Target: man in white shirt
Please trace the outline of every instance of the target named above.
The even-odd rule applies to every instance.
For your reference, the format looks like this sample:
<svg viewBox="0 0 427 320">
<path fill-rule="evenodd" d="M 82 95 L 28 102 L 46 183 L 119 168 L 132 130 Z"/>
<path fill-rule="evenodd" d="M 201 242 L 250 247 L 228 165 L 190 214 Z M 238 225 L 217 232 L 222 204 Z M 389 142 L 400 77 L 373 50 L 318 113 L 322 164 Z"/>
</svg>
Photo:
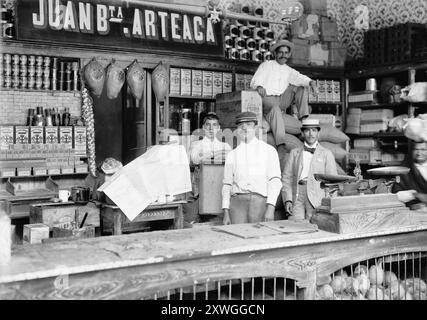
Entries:
<svg viewBox="0 0 427 320">
<path fill-rule="evenodd" d="M 236 123 L 238 127 L 238 133 L 241 143 L 227 155 L 224 170 L 224 176 L 222 194 L 222 206 L 224 213 L 224 224 L 254 223 L 264 221 L 269 221 L 274 220 L 275 205 L 282 186 L 280 179 L 281 174 L 278 153 L 273 147 L 262 141 L 256 138 L 255 133 L 257 122 L 256 114 L 251 112 L 243 112 L 236 117 Z"/>
<path fill-rule="evenodd" d="M 269 49 L 275 56 L 275 60 L 266 61 L 260 64 L 251 81 L 251 88 L 256 89 L 262 98 L 263 102 L 263 112 L 266 119 L 269 123 L 274 137 L 276 146 L 279 148 L 279 146 L 285 144 L 285 127 L 282 115 L 282 110 L 284 111 L 295 101 L 298 112 L 297 118 L 302 119 L 309 115 L 308 98 L 308 92 L 307 87 L 311 86 L 316 95 L 318 91 L 315 81 L 297 71 L 286 64 L 291 55 L 294 44 L 287 40 L 279 40 Z"/>
<path fill-rule="evenodd" d="M 315 211 L 315 208 L 319 206 L 323 197 L 325 196 L 325 192 L 320 187 L 320 183 L 314 177 L 314 173 L 329 174 L 337 174 L 337 170 L 334 156 L 331 151 L 321 146 L 318 142 L 318 136 L 320 128 L 318 119 L 306 119 L 302 121 L 302 126 L 301 130 L 303 134 L 305 142 L 303 147 L 292 149 L 290 153 L 288 162 L 285 165 L 282 177 L 283 186 L 282 193 L 282 199 L 285 206 L 285 211 L 292 216 L 288 219 L 295 220 L 301 220 L 303 219 L 310 220 Z"/>
<path fill-rule="evenodd" d="M 220 130 L 219 119 L 215 113 L 211 112 L 204 116 L 203 123 L 204 139 L 192 142 L 190 149 L 190 159 L 192 163 L 196 165 L 200 164 L 203 160 L 208 161 L 213 160 L 216 162 L 224 162 L 225 158 L 227 154 L 231 149 L 230 144 L 222 142 L 217 139 L 217 135 Z"/>
</svg>

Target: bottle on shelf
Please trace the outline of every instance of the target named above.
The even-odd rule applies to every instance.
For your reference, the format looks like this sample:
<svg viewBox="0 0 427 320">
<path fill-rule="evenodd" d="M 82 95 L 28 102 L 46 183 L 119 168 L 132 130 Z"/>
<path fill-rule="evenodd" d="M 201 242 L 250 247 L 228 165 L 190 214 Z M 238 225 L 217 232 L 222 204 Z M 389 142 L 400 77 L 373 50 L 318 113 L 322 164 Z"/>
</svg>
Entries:
<svg viewBox="0 0 427 320">
<path fill-rule="evenodd" d="M 62 126 L 70 126 L 71 124 L 71 117 L 69 112 L 69 108 L 65 108 L 65 109 L 62 115 Z"/>
</svg>

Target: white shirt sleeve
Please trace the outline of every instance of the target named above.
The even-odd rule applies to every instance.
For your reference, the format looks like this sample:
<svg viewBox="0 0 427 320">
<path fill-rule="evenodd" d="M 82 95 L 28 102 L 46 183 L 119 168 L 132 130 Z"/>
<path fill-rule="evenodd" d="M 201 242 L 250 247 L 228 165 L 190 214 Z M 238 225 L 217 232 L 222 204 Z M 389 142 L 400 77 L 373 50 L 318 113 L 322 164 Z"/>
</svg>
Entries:
<svg viewBox="0 0 427 320">
<path fill-rule="evenodd" d="M 292 68 L 290 68 L 289 83 L 296 86 L 305 86 L 305 87 L 309 86 L 309 84 L 311 80 L 312 79 L 307 76 L 302 74 L 296 70 Z"/>
<path fill-rule="evenodd" d="M 266 203 L 275 206 L 279 195 L 282 188 L 281 175 L 280 164 L 279 157 L 277 151 L 273 148 L 269 148 L 269 165 L 267 169 L 268 180 L 267 189 L 267 198 Z"/>
<path fill-rule="evenodd" d="M 252 78 L 250 86 L 252 89 L 256 89 L 259 86 L 264 86 L 264 79 L 266 75 L 266 70 L 267 64 L 264 62 L 260 64 L 253 77 Z"/>
<path fill-rule="evenodd" d="M 222 208 L 225 209 L 229 209 L 230 202 L 231 190 L 233 182 L 233 167 L 234 159 L 233 152 L 232 152 L 227 155 L 224 168 L 224 175 L 222 193 Z"/>
</svg>

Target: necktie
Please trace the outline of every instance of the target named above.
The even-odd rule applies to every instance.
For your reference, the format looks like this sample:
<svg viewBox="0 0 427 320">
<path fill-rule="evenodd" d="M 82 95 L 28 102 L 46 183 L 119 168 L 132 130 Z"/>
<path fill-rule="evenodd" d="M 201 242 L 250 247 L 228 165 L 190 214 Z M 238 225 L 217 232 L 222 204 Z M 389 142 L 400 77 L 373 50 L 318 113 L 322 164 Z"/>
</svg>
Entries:
<svg viewBox="0 0 427 320">
<path fill-rule="evenodd" d="M 310 153 L 314 154 L 314 153 L 316 149 L 317 148 L 312 148 L 305 146 L 304 147 L 304 151 L 310 152 Z"/>
</svg>

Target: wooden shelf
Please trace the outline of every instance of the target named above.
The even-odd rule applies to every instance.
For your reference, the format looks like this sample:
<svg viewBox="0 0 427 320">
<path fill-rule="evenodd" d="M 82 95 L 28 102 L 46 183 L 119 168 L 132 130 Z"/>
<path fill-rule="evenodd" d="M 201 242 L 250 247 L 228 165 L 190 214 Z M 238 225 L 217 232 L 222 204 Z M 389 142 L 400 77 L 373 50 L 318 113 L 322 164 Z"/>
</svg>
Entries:
<svg viewBox="0 0 427 320">
<path fill-rule="evenodd" d="M 193 96 L 189 96 L 173 95 L 169 95 L 169 98 L 178 99 L 182 99 L 199 100 L 214 100 L 216 99 L 215 97 L 211 97 Z"/>
<path fill-rule="evenodd" d="M 406 72 L 411 69 L 416 69 L 414 70 L 423 69 L 427 69 L 427 63 L 426 58 L 422 60 L 417 62 L 411 62 L 385 66 L 375 67 L 371 67 L 364 69 L 351 70 L 346 73 L 346 77 L 352 79 L 372 77 L 379 77 L 397 73 Z"/>
<path fill-rule="evenodd" d="M 58 176 L 74 176 L 87 175 L 90 173 L 88 172 L 84 173 L 77 173 L 59 174 L 55 174 L 37 175 L 17 176 L 7 177 L 0 177 L 0 179 L 16 179 L 35 178 L 43 177 Z"/>
<path fill-rule="evenodd" d="M 350 103 L 348 104 L 348 108 L 353 108 L 368 109 L 387 108 L 397 108 L 405 106 L 408 106 L 409 103 L 407 102 L 403 102 L 399 103 L 390 103 L 370 104 L 365 104 L 355 105 Z"/>
<path fill-rule="evenodd" d="M 53 96 L 56 95 L 61 95 L 65 94 L 74 96 L 79 97 L 81 96 L 81 92 L 78 90 L 68 91 L 60 90 L 56 90 L 48 89 L 50 90 L 36 89 L 32 89 L 14 88 L 10 88 L 0 87 L 0 92 L 2 91 L 6 91 L 25 92 L 44 93 L 46 93 Z"/>
<path fill-rule="evenodd" d="M 344 103 L 340 102 L 308 102 L 309 105 L 341 105 Z"/>
</svg>

